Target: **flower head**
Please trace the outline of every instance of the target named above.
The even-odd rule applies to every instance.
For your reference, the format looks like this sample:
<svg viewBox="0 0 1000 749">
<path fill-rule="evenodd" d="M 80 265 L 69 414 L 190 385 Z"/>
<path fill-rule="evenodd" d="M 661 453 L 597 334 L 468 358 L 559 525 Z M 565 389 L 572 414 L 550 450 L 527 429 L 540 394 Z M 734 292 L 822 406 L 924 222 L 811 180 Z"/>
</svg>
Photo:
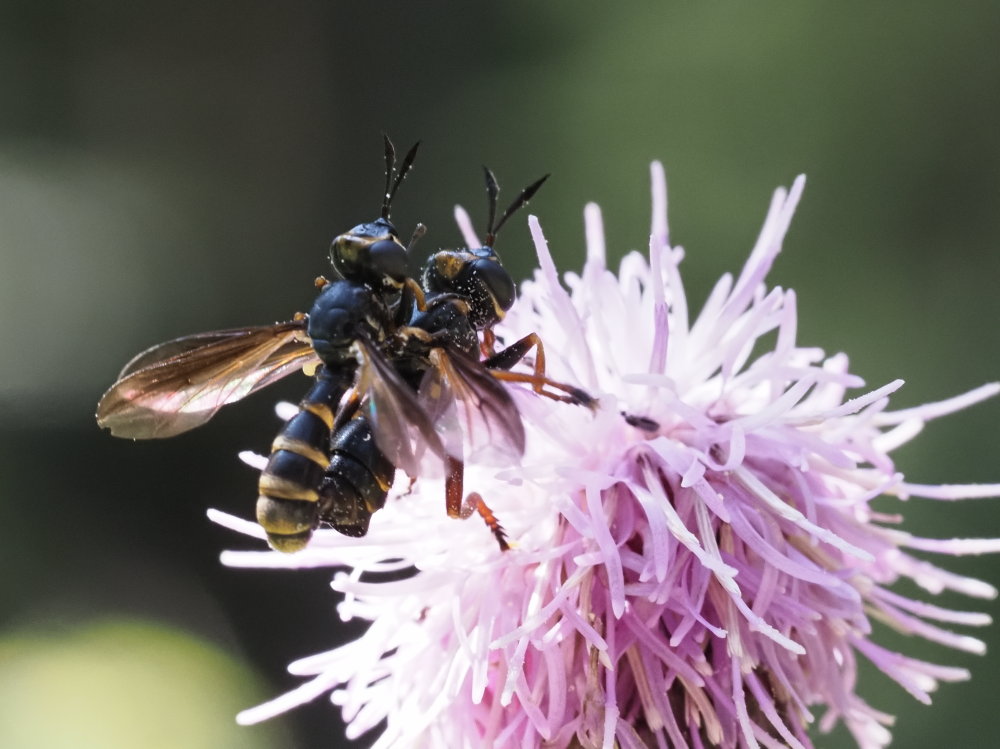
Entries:
<svg viewBox="0 0 1000 749">
<path fill-rule="evenodd" d="M 444 514 L 442 482 L 422 479 L 408 492 L 404 481 L 363 539 L 321 531 L 307 550 L 291 556 L 268 552 L 228 552 L 223 561 L 236 567 L 345 567 L 333 577 L 343 619 L 367 619 L 371 626 L 356 642 L 292 663 L 291 672 L 312 678 L 292 693 L 240 715 L 243 722 L 259 721 L 329 691 L 355 736 L 386 722 L 375 746 L 811 747 L 810 733 L 844 721 L 862 748 L 886 746 L 891 717 L 866 704 L 855 692 L 858 660 L 865 657 L 922 702 L 940 682 L 968 678 L 966 670 L 918 661 L 880 646 L 872 638 L 872 620 L 961 650 L 983 652 L 983 642 L 947 629 L 950 625 L 987 625 L 985 614 L 954 611 L 892 592 L 893 582 L 906 577 L 930 593 L 953 590 L 984 599 L 997 595 L 993 586 L 938 569 L 907 550 L 962 554 L 1000 551 L 1000 540 L 934 540 L 915 537 L 898 528 L 900 517 L 880 512 L 880 495 L 950 499 L 999 495 L 1000 485 L 926 486 L 907 483 L 890 458 L 891 451 L 916 435 L 927 421 L 998 393 L 996 383 L 938 403 L 891 412 L 887 402 L 901 380 L 846 398 L 864 382 L 848 370 L 846 356 L 797 345 L 795 293 L 763 283 L 780 247 L 805 181 L 776 192 L 758 241 L 738 277 L 722 276 L 697 316 L 690 316 L 679 270 L 683 249 L 669 245 L 663 167 L 652 164 L 653 216 L 648 258 L 629 253 L 615 275 L 606 268 L 600 209 L 585 208 L 587 259 L 582 273 L 560 282 L 537 218 L 528 219 L 541 266 L 498 331 L 507 341 L 535 331 L 545 343 L 548 374 L 600 395 L 597 414 L 516 391 L 529 438 L 522 465 L 502 468 L 470 463 L 465 485 L 484 494 L 516 545 L 503 553 L 482 524 L 454 522 Z M 258 527 L 214 512 L 217 521 L 259 537 Z M 467 216 L 459 210 L 459 224 L 474 247 Z"/>
</svg>

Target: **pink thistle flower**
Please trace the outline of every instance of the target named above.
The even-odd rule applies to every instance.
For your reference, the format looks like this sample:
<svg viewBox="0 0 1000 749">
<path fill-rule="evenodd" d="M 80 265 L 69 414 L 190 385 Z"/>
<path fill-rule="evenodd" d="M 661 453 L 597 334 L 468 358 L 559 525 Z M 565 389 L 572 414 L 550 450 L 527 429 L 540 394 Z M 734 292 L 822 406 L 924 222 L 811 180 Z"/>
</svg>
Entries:
<svg viewBox="0 0 1000 749">
<path fill-rule="evenodd" d="M 403 482 L 363 539 L 322 531 L 302 553 L 226 552 L 222 561 L 239 567 L 343 567 L 331 585 L 344 596 L 340 617 L 370 621 L 366 634 L 345 646 L 291 663 L 290 672 L 310 678 L 296 690 L 238 716 L 242 723 L 258 722 L 325 693 L 341 708 L 352 737 L 386 724 L 374 747 L 780 747 L 811 748 L 810 730 L 827 731 L 842 720 L 863 749 L 888 745 L 892 718 L 865 703 L 855 692 L 859 657 L 866 658 L 923 703 L 940 682 L 967 679 L 967 670 L 924 662 L 888 650 L 872 641 L 872 620 L 956 649 L 981 653 L 985 644 L 941 625 L 983 626 L 991 622 L 986 614 L 950 610 L 891 591 L 893 583 L 906 577 L 931 594 L 949 590 L 989 599 L 998 591 L 984 582 L 952 574 L 910 554 L 909 549 L 958 555 L 1000 551 L 1000 539 L 926 540 L 899 529 L 900 518 L 875 509 L 881 495 L 949 500 L 1000 495 L 1000 485 L 930 486 L 907 483 L 889 453 L 921 432 L 924 423 L 1000 392 L 995 382 L 939 403 L 888 411 L 889 396 L 903 384 L 898 380 L 845 400 L 845 393 L 864 384 L 848 367 L 846 356 L 796 344 L 796 294 L 764 285 L 804 186 L 804 178 L 775 194 L 756 245 L 738 277 L 722 276 L 697 316 L 690 317 L 679 269 L 684 250 L 669 245 L 663 169 L 652 164 L 653 216 L 648 257 L 627 254 L 616 275 L 606 268 L 601 213 L 595 204 L 585 208 L 587 259 L 582 275 L 568 274 L 562 287 L 537 218 L 528 219 L 541 266 L 498 332 L 509 341 L 533 330 L 545 341 L 549 375 L 585 387 L 602 398 L 598 414 L 516 392 L 529 436 L 522 465 L 503 469 L 469 464 L 465 485 L 484 494 L 517 546 L 502 553 L 485 527 L 446 518 L 441 481 L 420 480 L 408 496 Z M 256 525 L 212 511 L 213 520 L 262 539 Z M 478 246 L 463 211 L 456 213 L 470 246 Z"/>
</svg>

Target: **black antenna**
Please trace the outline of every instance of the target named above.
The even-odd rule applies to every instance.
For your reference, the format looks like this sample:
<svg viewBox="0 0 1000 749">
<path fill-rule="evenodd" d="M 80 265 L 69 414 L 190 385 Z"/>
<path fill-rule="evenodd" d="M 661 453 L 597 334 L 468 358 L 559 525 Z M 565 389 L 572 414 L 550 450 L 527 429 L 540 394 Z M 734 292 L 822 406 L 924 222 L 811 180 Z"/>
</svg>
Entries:
<svg viewBox="0 0 1000 749">
<path fill-rule="evenodd" d="M 386 178 L 381 214 L 382 219 L 389 219 L 391 202 L 399 186 L 411 168 L 420 142 L 416 142 L 406 154 L 398 171 L 395 170 L 395 148 L 387 135 L 383 133 L 385 150 Z M 393 174 L 396 175 L 393 181 Z"/>
<path fill-rule="evenodd" d="M 391 197 L 390 186 L 395 163 L 395 150 L 393 145 L 387 134 L 383 133 L 384 142 L 385 170 L 385 188 L 383 194 L 383 200 L 381 214 L 382 219 L 388 219 Z"/>
<path fill-rule="evenodd" d="M 487 228 L 486 247 L 492 247 L 499 230 L 510 217 L 514 213 L 528 203 L 537 191 L 550 175 L 545 175 L 521 190 L 520 194 L 508 207 L 494 226 L 494 222 L 499 188 L 495 177 L 490 170 L 484 167 L 486 177 L 487 189 L 489 200 L 489 218 Z"/>
<path fill-rule="evenodd" d="M 494 223 L 499 191 L 499 186 L 495 177 L 491 170 L 485 166 L 483 166 L 486 184 L 486 188 L 488 195 L 488 215 L 486 239 L 486 246 L 492 246 L 495 236 Z"/>
</svg>

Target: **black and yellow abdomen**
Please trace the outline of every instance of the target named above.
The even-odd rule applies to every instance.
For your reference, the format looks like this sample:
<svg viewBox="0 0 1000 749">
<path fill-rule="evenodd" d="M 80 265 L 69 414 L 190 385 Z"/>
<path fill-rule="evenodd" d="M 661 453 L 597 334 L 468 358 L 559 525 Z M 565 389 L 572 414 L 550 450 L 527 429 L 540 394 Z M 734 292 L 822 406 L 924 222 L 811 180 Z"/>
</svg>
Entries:
<svg viewBox="0 0 1000 749">
<path fill-rule="evenodd" d="M 332 441 L 330 463 L 320 489 L 321 519 L 342 534 L 357 537 L 366 535 L 372 514 L 383 507 L 395 475 L 395 466 L 381 451 L 376 443 L 371 424 L 364 415 L 358 415 L 338 430 Z"/>
<path fill-rule="evenodd" d="M 287 552 L 297 551 L 307 544 L 319 522 L 319 490 L 330 462 L 331 431 L 338 402 L 353 380 L 353 372 L 339 371 L 335 375 L 324 365 L 318 371 L 315 383 L 299 404 L 299 411 L 284 426 L 272 444 L 270 457 L 259 479 L 259 496 L 256 510 L 257 520 L 267 533 L 270 545 L 277 550 Z"/>
</svg>

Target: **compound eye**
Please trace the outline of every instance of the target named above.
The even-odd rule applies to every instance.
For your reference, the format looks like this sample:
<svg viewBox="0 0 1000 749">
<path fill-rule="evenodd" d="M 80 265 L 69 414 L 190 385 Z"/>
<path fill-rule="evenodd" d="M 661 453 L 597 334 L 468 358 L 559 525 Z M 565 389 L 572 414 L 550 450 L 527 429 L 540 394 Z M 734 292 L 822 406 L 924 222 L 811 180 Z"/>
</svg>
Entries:
<svg viewBox="0 0 1000 749">
<path fill-rule="evenodd" d="M 516 298 L 516 288 L 512 278 L 505 268 L 497 262 L 492 260 L 477 260 L 475 264 L 475 275 L 479 281 L 487 290 L 498 308 L 505 312 L 510 309 Z"/>
<path fill-rule="evenodd" d="M 370 269 L 374 277 L 384 281 L 387 277 L 397 284 L 403 283 L 408 275 L 406 249 L 394 238 L 377 240 L 369 247 L 369 257 Z"/>
</svg>

